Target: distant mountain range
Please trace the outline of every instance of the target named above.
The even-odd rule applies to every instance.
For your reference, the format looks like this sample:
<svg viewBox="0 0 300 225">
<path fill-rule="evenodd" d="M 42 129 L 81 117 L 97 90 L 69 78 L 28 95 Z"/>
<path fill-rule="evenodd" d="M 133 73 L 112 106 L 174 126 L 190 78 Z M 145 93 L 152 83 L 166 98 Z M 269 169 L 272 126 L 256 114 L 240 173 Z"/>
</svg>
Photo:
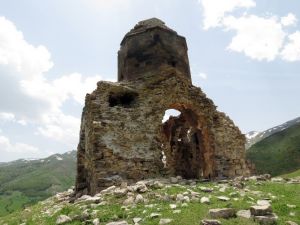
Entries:
<svg viewBox="0 0 300 225">
<path fill-rule="evenodd" d="M 277 126 L 274 127 L 262 132 L 254 131 L 252 131 L 246 134 L 246 138 L 247 140 L 246 145 L 246 149 L 248 149 L 253 145 L 258 142 L 268 137 L 273 134 L 277 133 L 286 129 L 294 125 L 299 124 L 300 124 L 300 117 L 294 119 Z"/>
<path fill-rule="evenodd" d="M 76 151 L 71 151 L 63 154 L 55 154 L 43 159 L 22 159 L 6 163 L 0 163 L 0 216 L 7 214 L 28 205 L 47 198 L 58 192 L 64 191 L 74 185 L 76 172 Z"/>
<path fill-rule="evenodd" d="M 247 158 L 251 160 L 255 164 L 258 173 L 268 173 L 274 176 L 292 172 L 300 168 L 300 118 L 296 118 L 281 125 L 270 129 L 266 131 L 259 134 L 253 135 L 250 134 L 251 139 L 249 139 L 249 144 L 252 140 L 253 145 L 246 151 Z"/>
</svg>

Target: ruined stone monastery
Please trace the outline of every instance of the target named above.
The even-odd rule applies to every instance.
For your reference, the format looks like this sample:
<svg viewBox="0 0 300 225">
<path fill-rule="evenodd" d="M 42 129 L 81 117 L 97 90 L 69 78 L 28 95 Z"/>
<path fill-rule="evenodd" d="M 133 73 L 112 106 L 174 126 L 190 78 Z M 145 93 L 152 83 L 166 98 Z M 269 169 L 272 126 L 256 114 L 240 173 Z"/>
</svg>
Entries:
<svg viewBox="0 0 300 225">
<path fill-rule="evenodd" d="M 245 158 L 245 137 L 229 118 L 224 113 L 217 111 L 213 102 L 197 87 L 193 86 L 191 76 L 187 51 L 188 50 L 185 38 L 166 26 L 161 20 L 155 18 L 139 22 L 123 39 L 118 54 L 118 82 L 109 82 L 101 81 L 97 83 L 97 89 L 86 96 L 85 105 L 82 116 L 78 153 L 76 188 L 77 193 L 92 195 L 109 186 L 119 184 L 123 181 L 130 183 L 143 179 L 164 176 L 181 176 L 188 179 L 212 178 L 224 178 L 250 174 Z M 171 117 L 166 122 L 161 123 L 167 109 L 176 109 L 182 113 L 176 117 Z"/>
</svg>

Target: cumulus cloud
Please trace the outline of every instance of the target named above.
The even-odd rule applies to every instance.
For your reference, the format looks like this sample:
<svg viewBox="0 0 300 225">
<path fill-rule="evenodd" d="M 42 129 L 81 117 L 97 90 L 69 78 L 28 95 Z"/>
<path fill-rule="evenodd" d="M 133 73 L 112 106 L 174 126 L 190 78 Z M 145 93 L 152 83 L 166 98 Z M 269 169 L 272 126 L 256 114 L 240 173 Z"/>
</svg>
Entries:
<svg viewBox="0 0 300 225">
<path fill-rule="evenodd" d="M 20 124 L 24 126 L 28 124 L 27 123 L 25 120 L 16 120 L 15 115 L 11 113 L 4 112 L 0 112 L 0 122 L 14 122 Z"/>
<path fill-rule="evenodd" d="M 32 79 L 40 75 L 44 72 L 48 71 L 53 65 L 50 54 L 46 47 L 41 45 L 36 47 L 31 45 L 27 42 L 24 39 L 22 32 L 18 31 L 15 26 L 12 22 L 3 17 L 0 17 L 0 65 L 4 65 L 20 73 L 16 73 L 16 75 L 22 75 L 24 79 Z"/>
<path fill-rule="evenodd" d="M 259 16 L 251 14 L 247 14 L 247 9 L 257 6 L 253 0 L 229 0 L 225 1 L 211 0 L 198 0 L 202 5 L 204 17 L 204 29 L 220 27 L 226 31 L 234 31 L 235 33 L 231 41 L 227 47 L 227 49 L 235 52 L 242 53 L 248 57 L 260 61 L 264 60 L 271 61 L 277 58 L 280 58 L 286 61 L 295 61 L 300 60 L 298 46 L 299 42 L 297 33 L 291 34 L 285 28 L 291 26 L 295 26 L 297 22 L 297 18 L 293 13 L 289 13 L 285 16 L 281 17 L 275 15 L 263 16 Z M 242 9 L 242 13 L 238 16 L 233 13 L 238 9 Z M 287 44 L 287 38 L 288 37 L 289 41 Z"/>
<path fill-rule="evenodd" d="M 284 41 L 286 35 L 276 17 L 265 18 L 252 15 L 237 18 L 232 16 L 229 16 L 223 19 L 223 24 L 226 30 L 233 30 L 237 33 L 232 39 L 230 45 L 229 43 L 228 49 L 236 52 L 243 53 L 247 56 L 253 59 L 260 60 L 265 60 L 270 61 L 275 59 L 279 53 Z"/>
<path fill-rule="evenodd" d="M 200 0 L 198 1 L 202 4 L 204 16 L 204 29 L 207 29 L 215 27 L 222 25 L 222 21 L 226 14 L 234 11 L 237 9 L 242 8 L 246 9 L 248 8 L 255 7 L 256 3 L 252 0 L 221 0 L 223 1 L 217 0 Z"/>
<path fill-rule="evenodd" d="M 296 25 L 297 20 L 296 16 L 292 13 L 289 13 L 288 15 L 281 18 L 281 24 L 284 26 L 292 26 Z"/>
<path fill-rule="evenodd" d="M 300 59 L 300 32 L 298 31 L 288 36 L 289 41 L 284 47 L 281 53 L 281 55 L 284 60 L 293 62 L 294 61 L 299 61 Z"/>
<path fill-rule="evenodd" d="M 101 76 L 97 75 L 85 78 L 80 73 L 75 73 L 63 76 L 50 82 L 43 79 L 37 79 L 29 82 L 25 81 L 21 83 L 26 91 L 26 93 L 34 98 L 38 98 L 43 101 L 48 103 L 50 106 L 49 111 L 45 112 L 41 115 L 37 133 L 68 145 L 70 147 L 74 146 L 78 140 L 79 129 L 80 125 L 80 119 L 70 115 L 65 115 L 61 109 L 64 103 L 68 100 L 73 100 L 79 104 L 83 105 L 86 93 L 91 93 L 96 87 L 97 81 L 101 80 Z"/>
<path fill-rule="evenodd" d="M 18 123 L 22 125 L 31 124 L 36 128 L 36 134 L 64 143 L 68 148 L 75 147 L 78 140 L 80 121 L 77 117 L 66 114 L 63 109 L 64 104 L 70 100 L 82 105 L 86 94 L 94 90 L 97 82 L 102 79 L 100 75 L 87 76 L 77 73 L 63 75 L 56 79 L 50 80 L 46 78 L 46 74 L 54 64 L 51 59 L 51 55 L 45 46 L 34 46 L 26 41 L 21 31 L 19 31 L 13 23 L 4 17 L 0 17 L 0 96 L 6 96 L 1 99 L 0 110 L 0 121 Z M 21 151 L 25 152 L 38 150 L 32 146 L 20 143 L 12 144 L 9 139 L 2 137 L 2 147 L 7 152 L 16 152 Z"/>
</svg>

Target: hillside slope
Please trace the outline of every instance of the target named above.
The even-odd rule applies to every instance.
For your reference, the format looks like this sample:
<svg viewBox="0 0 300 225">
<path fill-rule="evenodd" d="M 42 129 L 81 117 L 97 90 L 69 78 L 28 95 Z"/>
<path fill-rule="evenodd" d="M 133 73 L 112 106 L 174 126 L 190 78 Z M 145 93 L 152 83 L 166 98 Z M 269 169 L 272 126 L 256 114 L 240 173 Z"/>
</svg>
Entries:
<svg viewBox="0 0 300 225">
<path fill-rule="evenodd" d="M 44 159 L 28 160 L 19 160 L 7 163 L 0 164 L 0 206 L 0 216 L 12 212 L 25 206 L 47 198 L 55 193 L 67 190 L 70 186 L 74 185 L 76 160 L 76 151 L 72 151 L 64 154 L 56 154 Z"/>
<path fill-rule="evenodd" d="M 269 173 L 273 175 L 279 175 L 291 172 L 300 169 L 300 125 L 298 122 L 297 124 L 289 127 L 279 132 L 275 133 L 253 145 L 252 147 L 247 150 L 247 158 L 251 160 L 256 165 L 257 173 Z"/>
<path fill-rule="evenodd" d="M 74 200 L 72 190 L 58 194 L 44 201 L 38 203 L 20 212 L 16 212 L 0 218 L 0 224 L 18 225 L 22 224 L 33 225 L 54 225 L 58 224 L 73 225 L 87 224 L 116 225 L 127 225 L 131 224 L 150 225 L 166 224 L 171 225 L 196 225 L 203 224 L 200 220 L 216 218 L 224 225 L 258 225 L 259 217 L 250 217 L 251 212 L 249 208 L 253 206 L 257 207 L 268 206 L 267 214 L 271 207 L 274 214 L 263 217 L 264 224 L 276 224 L 280 225 L 287 224 L 286 221 L 292 221 L 296 224 L 300 224 L 300 190 L 299 186 L 300 180 L 286 180 L 282 179 L 268 180 L 263 176 L 241 181 L 240 178 L 220 182 L 204 182 L 192 180 L 176 179 L 160 178 L 141 181 L 127 186 L 112 186 L 93 197 L 85 195 L 78 199 Z M 217 214 L 209 212 L 221 210 L 226 210 Z M 260 210 L 260 215 L 266 213 L 266 210 Z"/>
<path fill-rule="evenodd" d="M 246 138 L 247 140 L 246 145 L 246 149 L 248 149 L 253 145 L 258 142 L 276 133 L 284 130 L 288 128 L 297 124 L 300 124 L 300 117 L 298 117 L 294 119 L 286 122 L 282 124 L 271 128 L 262 132 L 252 131 L 246 134 Z"/>
</svg>

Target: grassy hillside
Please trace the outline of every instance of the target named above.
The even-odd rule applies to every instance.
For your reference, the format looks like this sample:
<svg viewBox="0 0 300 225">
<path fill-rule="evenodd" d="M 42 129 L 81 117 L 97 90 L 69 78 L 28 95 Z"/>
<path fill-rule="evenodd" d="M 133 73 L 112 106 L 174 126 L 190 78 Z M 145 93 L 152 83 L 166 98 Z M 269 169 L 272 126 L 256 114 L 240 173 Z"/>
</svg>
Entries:
<svg viewBox="0 0 300 225">
<path fill-rule="evenodd" d="M 300 169 L 295 171 L 294 172 L 283 175 L 280 177 L 287 178 L 293 178 L 300 177 Z"/>
<path fill-rule="evenodd" d="M 76 169 L 75 170 L 76 160 L 76 152 L 75 151 L 67 153 L 61 155 L 57 154 L 44 159 L 34 160 L 19 160 L 8 163 L 4 163 L 0 164 L 0 206 L 0 216 L 10 213 L 25 206 L 47 198 L 55 193 L 66 190 L 74 184 L 75 175 Z"/>
<path fill-rule="evenodd" d="M 69 203 L 67 195 L 63 194 L 50 198 L 31 207 L 24 211 L 16 212 L 7 216 L 0 218 L 0 224 L 18 225 L 24 223 L 32 225 L 55 225 L 57 218 L 61 215 L 68 215 L 72 221 L 64 224 L 69 225 L 91 224 L 94 219 L 98 220 L 101 225 L 104 225 L 112 221 L 126 221 L 131 225 L 134 218 L 141 218 L 140 225 L 158 225 L 161 218 L 167 218 L 171 219 L 170 225 L 198 225 L 203 218 L 210 218 L 209 209 L 229 207 L 237 210 L 247 210 L 253 205 L 257 205 L 257 200 L 265 199 L 269 199 L 274 213 L 278 216 L 278 225 L 286 224 L 286 221 L 292 221 L 296 223 L 300 223 L 300 191 L 299 184 L 291 184 L 284 182 L 261 181 L 258 183 L 255 181 L 245 181 L 245 188 L 239 189 L 227 184 L 222 184 L 215 182 L 207 182 L 203 183 L 199 182 L 194 185 L 182 184 L 172 184 L 168 183 L 159 188 L 148 186 L 148 191 L 142 194 L 144 201 L 137 203 L 132 202 L 124 207 L 124 202 L 128 197 L 125 191 L 124 195 L 115 195 L 113 189 L 109 194 L 101 195 L 97 202 L 95 200 L 79 201 L 74 203 Z M 252 218 L 248 219 L 243 218 L 239 217 L 228 219 L 219 219 L 223 225 L 235 225 L 239 224 L 248 225 L 259 225 Z M 205 204 L 200 202 L 200 198 L 205 197 L 210 198 L 210 204 Z M 185 196 L 189 200 L 177 201 L 178 194 Z M 222 201 L 217 198 L 220 196 L 227 196 L 229 201 Z M 210 193 L 202 192 L 204 187 L 211 189 Z M 135 192 L 131 192 L 131 196 L 136 197 L 139 193 Z M 158 213 L 156 217 L 151 217 L 151 213 Z M 176 207 L 171 208 L 171 204 Z"/>
<path fill-rule="evenodd" d="M 262 140 L 251 147 L 247 152 L 247 158 L 254 162 L 256 166 L 258 173 L 269 173 L 273 175 L 279 175 L 284 174 L 300 169 L 300 124 L 297 124 L 277 133 L 274 134 Z"/>
</svg>

